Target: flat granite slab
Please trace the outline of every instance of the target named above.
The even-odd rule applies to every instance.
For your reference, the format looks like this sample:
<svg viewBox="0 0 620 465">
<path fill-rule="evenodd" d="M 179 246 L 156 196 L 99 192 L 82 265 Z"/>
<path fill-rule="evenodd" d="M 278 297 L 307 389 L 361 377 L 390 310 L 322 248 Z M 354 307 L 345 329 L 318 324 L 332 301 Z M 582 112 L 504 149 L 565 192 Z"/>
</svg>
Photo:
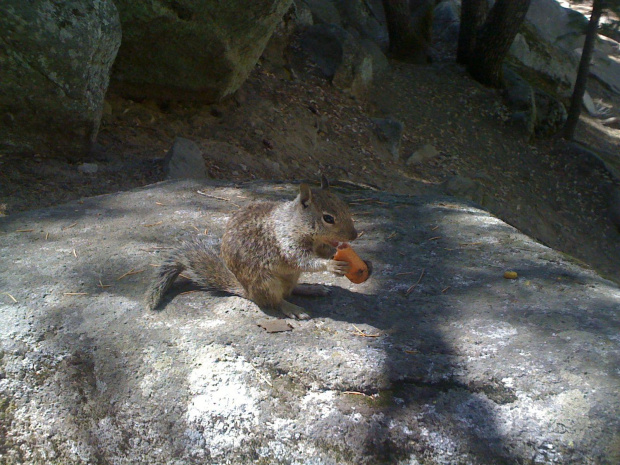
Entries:
<svg viewBox="0 0 620 465">
<path fill-rule="evenodd" d="M 321 282 L 333 290 L 328 297 L 293 299 L 313 313 L 312 320 L 290 322 L 292 330 L 270 334 L 257 324 L 273 317 L 242 298 L 203 292 L 179 278 L 159 312 L 144 311 L 141 298 L 162 254 L 182 238 L 206 234 L 220 236 L 232 210 L 254 199 L 290 199 L 298 189 L 292 185 L 167 182 L 128 192 L 85 199 L 62 206 L 0 218 L 0 463 L 221 464 L 539 464 L 620 464 L 620 288 L 575 261 L 536 242 L 486 212 L 453 198 L 399 196 L 363 190 L 340 191 L 351 204 L 361 236 L 353 245 L 360 256 L 373 262 L 375 273 L 361 286 L 323 272 L 305 277 L 308 282 Z M 518 279 L 504 279 L 504 271 L 517 271 Z"/>
</svg>

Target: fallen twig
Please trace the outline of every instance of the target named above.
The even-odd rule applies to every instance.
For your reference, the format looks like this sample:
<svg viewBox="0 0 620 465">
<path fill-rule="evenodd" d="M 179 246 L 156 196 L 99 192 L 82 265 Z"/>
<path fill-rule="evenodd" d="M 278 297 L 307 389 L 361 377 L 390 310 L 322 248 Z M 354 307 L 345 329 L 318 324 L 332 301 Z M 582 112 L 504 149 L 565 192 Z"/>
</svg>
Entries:
<svg viewBox="0 0 620 465">
<path fill-rule="evenodd" d="M 250 364 L 252 367 L 256 372 L 260 378 L 264 381 L 271 387 L 273 387 L 273 384 L 261 373 L 260 372 L 257 368 Z"/>
<path fill-rule="evenodd" d="M 362 337 L 367 337 L 374 338 L 382 336 L 382 333 L 372 334 L 368 334 L 366 333 L 355 325 L 352 326 L 356 329 L 356 332 L 352 332 L 352 334 Z"/>
<path fill-rule="evenodd" d="M 136 274 L 141 273 L 145 271 L 144 269 L 140 270 L 131 269 L 130 271 L 129 271 L 117 278 L 117 281 L 122 279 L 125 277 Z"/>
<path fill-rule="evenodd" d="M 62 294 L 68 296 L 83 296 L 88 295 L 88 293 L 82 292 L 66 292 Z"/>
<path fill-rule="evenodd" d="M 68 226 L 61 228 L 63 230 L 69 229 L 75 227 L 78 223 L 76 222 Z"/>
<path fill-rule="evenodd" d="M 420 282 L 425 273 L 425 269 L 423 269 L 417 282 L 407 289 L 407 290 L 405 294 L 407 297 Z"/>
<path fill-rule="evenodd" d="M 2 294 L 6 295 L 13 300 L 14 303 L 17 303 L 18 302 L 10 293 L 6 292 L 2 292 Z"/>
<path fill-rule="evenodd" d="M 143 227 L 151 227 L 159 225 L 163 223 L 163 220 L 155 223 L 149 224 L 144 224 Z"/>
<path fill-rule="evenodd" d="M 344 391 L 343 394 L 352 395 L 354 395 L 366 397 L 370 397 L 370 396 L 364 393 L 355 391 Z"/>
<path fill-rule="evenodd" d="M 229 202 L 239 208 L 241 207 L 237 204 L 231 201 L 231 199 L 226 198 L 213 195 L 205 193 L 199 190 L 197 190 L 197 193 L 204 196 L 218 200 L 220 200 Z"/>
<path fill-rule="evenodd" d="M 177 294 L 179 295 L 183 295 L 199 292 L 199 290 L 188 290 L 190 291 L 185 291 L 181 293 Z"/>
</svg>

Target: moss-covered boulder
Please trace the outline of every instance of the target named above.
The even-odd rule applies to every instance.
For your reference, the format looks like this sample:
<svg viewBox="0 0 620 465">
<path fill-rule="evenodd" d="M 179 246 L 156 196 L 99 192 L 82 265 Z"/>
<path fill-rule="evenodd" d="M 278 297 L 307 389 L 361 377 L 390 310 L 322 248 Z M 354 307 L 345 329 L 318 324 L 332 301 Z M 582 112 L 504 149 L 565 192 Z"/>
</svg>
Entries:
<svg viewBox="0 0 620 465">
<path fill-rule="evenodd" d="M 121 41 L 121 31 L 117 10 L 111 0 L 67 0 L 62 2 L 50 0 L 2 0 L 0 11 L 0 150 L 7 152 L 42 153 L 80 158 L 86 155 L 97 134 L 111 67 Z"/>
<path fill-rule="evenodd" d="M 254 0 L 250 2 L 235 0 L 115 0 L 121 19 L 123 30 L 123 41 L 115 64 L 112 78 L 115 88 L 127 96 L 135 98 L 148 97 L 159 99 L 200 99 L 206 101 L 216 101 L 236 91 L 247 77 L 258 60 L 274 30 L 291 4 L 291 0 Z"/>
</svg>

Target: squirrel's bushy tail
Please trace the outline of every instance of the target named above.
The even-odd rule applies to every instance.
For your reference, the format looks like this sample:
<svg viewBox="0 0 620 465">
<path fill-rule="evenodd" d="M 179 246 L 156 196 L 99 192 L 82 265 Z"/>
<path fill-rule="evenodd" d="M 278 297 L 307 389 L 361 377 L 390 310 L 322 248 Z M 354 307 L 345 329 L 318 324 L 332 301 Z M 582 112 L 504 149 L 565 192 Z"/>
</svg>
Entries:
<svg viewBox="0 0 620 465">
<path fill-rule="evenodd" d="M 148 290 L 145 296 L 145 303 L 147 310 L 153 310 L 159 305 L 165 293 L 170 287 L 179 274 L 184 273 L 191 281 L 208 290 L 220 291 L 241 296 L 244 296 L 244 289 L 234 275 L 226 266 L 220 257 L 218 248 L 214 243 L 195 238 L 186 242 L 173 251 L 159 268 L 154 282 Z"/>
</svg>

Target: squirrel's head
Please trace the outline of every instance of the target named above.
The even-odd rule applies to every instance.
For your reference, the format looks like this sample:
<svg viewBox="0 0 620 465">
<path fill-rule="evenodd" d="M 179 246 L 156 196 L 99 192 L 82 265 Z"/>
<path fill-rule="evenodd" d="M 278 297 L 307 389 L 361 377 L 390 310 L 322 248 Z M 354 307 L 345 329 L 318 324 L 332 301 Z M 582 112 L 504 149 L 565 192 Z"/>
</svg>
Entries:
<svg viewBox="0 0 620 465">
<path fill-rule="evenodd" d="M 298 204 L 297 207 L 302 215 L 312 223 L 312 232 L 316 239 L 326 242 L 333 246 L 337 245 L 336 242 L 343 242 L 355 240 L 358 234 L 354 226 L 352 218 L 347 204 L 340 199 L 329 190 L 329 184 L 326 177 L 322 175 L 321 185 L 321 189 L 312 189 L 306 184 L 300 184 L 300 192 L 296 200 Z"/>
</svg>

